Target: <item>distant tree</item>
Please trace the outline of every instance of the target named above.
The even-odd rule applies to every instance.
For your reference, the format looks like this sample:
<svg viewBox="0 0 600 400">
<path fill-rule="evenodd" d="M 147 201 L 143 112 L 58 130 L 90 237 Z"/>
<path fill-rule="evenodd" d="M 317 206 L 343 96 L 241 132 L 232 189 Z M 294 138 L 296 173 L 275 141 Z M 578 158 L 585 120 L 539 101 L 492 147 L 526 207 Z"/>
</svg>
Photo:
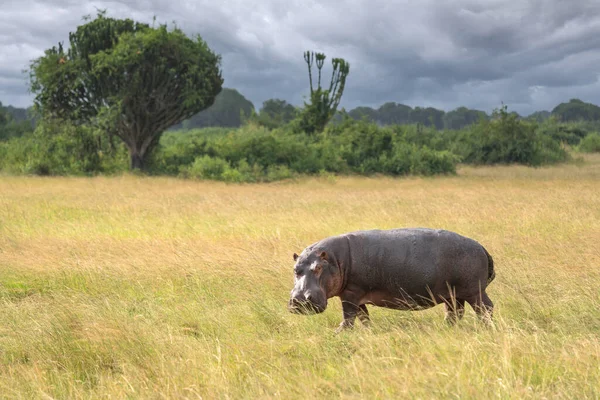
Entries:
<svg viewBox="0 0 600 400">
<path fill-rule="evenodd" d="M 296 118 L 298 111 L 292 104 L 287 103 L 287 101 L 279 99 L 269 99 L 264 102 L 260 111 L 255 119 L 261 125 L 273 129 L 289 123 Z"/>
<path fill-rule="evenodd" d="M 437 129 L 442 129 L 444 125 L 443 119 L 445 112 L 431 107 L 423 108 L 419 107 L 415 107 L 410 114 L 410 123 L 421 124 L 425 126 L 434 127 Z"/>
<path fill-rule="evenodd" d="M 8 106 L 9 107 L 4 107 L 0 101 L 0 141 L 5 141 L 15 137 L 19 137 L 29 132 L 33 132 L 33 123 L 31 119 L 18 119 L 14 117 L 15 112 L 20 117 L 22 111 L 28 111 L 24 109 L 20 109 Z"/>
<path fill-rule="evenodd" d="M 561 103 L 552 110 L 552 115 L 557 117 L 561 122 L 582 121 L 600 121 L 600 107 L 590 103 L 586 103 L 578 99 L 572 99 L 567 103 Z"/>
<path fill-rule="evenodd" d="M 25 108 L 21 108 L 15 107 L 8 105 L 10 106 L 4 106 L 4 110 L 7 114 L 11 116 L 13 120 L 18 122 L 31 120 L 32 119 L 30 113 L 31 110 Z M 0 107 L 2 107 L 1 103 L 0 102 Z"/>
<path fill-rule="evenodd" d="M 477 110 L 472 110 L 465 107 L 460 107 L 456 109 L 445 114 L 443 118 L 444 129 L 461 129 L 465 127 L 473 124 L 477 122 L 481 119 L 488 119 L 488 116 L 485 112 Z"/>
<path fill-rule="evenodd" d="M 250 116 L 254 110 L 254 105 L 235 89 L 224 88 L 216 97 L 213 105 L 178 124 L 170 129 L 189 129 L 209 127 L 238 127 L 242 125 L 242 115 L 246 116 Z"/>
<path fill-rule="evenodd" d="M 523 119 L 521 115 L 517 112 L 515 111 L 511 111 L 513 112 L 508 113 L 513 116 L 517 119 Z"/>
<path fill-rule="evenodd" d="M 543 122 L 550 118 L 551 116 L 551 112 L 547 111 L 537 111 L 527 116 L 527 120 L 539 122 Z"/>
<path fill-rule="evenodd" d="M 9 120 L 10 116 L 7 112 L 5 108 L 3 106 L 1 102 L 0 103 L 0 127 L 5 125 Z"/>
<path fill-rule="evenodd" d="M 156 145 L 163 131 L 169 127 L 196 114 L 212 105 L 222 86 L 223 81 L 220 70 L 220 56 L 212 52 L 201 38 L 190 39 L 178 28 L 168 30 L 165 24 L 156 28 L 127 19 L 122 20 L 107 18 L 104 12 L 99 12 L 96 19 L 86 22 L 69 35 L 70 48 L 66 52 L 61 44 L 46 51 L 44 56 L 34 61 L 31 66 L 31 89 L 36 95 L 35 102 L 45 115 L 56 118 L 67 119 L 76 124 L 94 124 L 101 127 L 109 135 L 116 135 L 125 143 L 129 151 L 132 169 L 143 169 L 146 158 Z"/>
<path fill-rule="evenodd" d="M 348 116 L 355 120 L 361 120 L 365 119 L 370 122 L 374 122 L 378 121 L 378 111 L 370 107 L 361 106 L 353 109 L 348 112 Z"/>
<path fill-rule="evenodd" d="M 329 88 L 325 89 L 321 87 L 322 68 L 326 58 L 325 54 L 306 51 L 303 55 L 308 68 L 310 91 L 310 103 L 306 103 L 300 117 L 300 128 L 308 134 L 312 134 L 322 132 L 327 124 L 335 114 L 344 91 L 346 79 L 349 73 L 350 67 L 349 63 L 341 58 L 333 58 L 332 61 L 333 70 Z M 315 59 L 318 73 L 317 85 L 316 90 L 313 86 L 312 68 L 315 63 Z"/>
<path fill-rule="evenodd" d="M 378 117 L 376 118 L 384 125 L 407 124 L 411 122 L 410 119 L 410 115 L 412 111 L 411 107 L 403 104 L 399 104 L 392 102 L 387 102 L 378 108 L 377 113 Z"/>
</svg>

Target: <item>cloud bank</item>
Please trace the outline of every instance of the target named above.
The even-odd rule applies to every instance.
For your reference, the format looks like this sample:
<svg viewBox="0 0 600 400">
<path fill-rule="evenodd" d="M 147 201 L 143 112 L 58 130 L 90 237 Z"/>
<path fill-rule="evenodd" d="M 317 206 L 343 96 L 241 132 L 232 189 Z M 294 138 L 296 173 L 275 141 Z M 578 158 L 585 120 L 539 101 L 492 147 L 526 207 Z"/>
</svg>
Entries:
<svg viewBox="0 0 600 400">
<path fill-rule="evenodd" d="M 4 0 L 0 21 L 0 102 L 23 107 L 33 103 L 27 88 L 27 75 L 23 73 L 31 60 L 42 55 L 45 49 L 68 39 L 68 33 L 82 23 L 82 16 L 96 13 L 96 9 L 107 9 L 110 16 L 151 22 L 154 15 L 159 22 L 175 23 L 190 35 L 200 34 L 212 48 L 223 56 L 222 68 L 226 86 L 237 89 L 258 107 L 268 98 L 281 98 L 299 106 L 308 92 L 308 80 L 302 52 L 307 49 L 324 52 L 330 57 L 343 57 L 351 63 L 351 70 L 341 105 L 349 109 L 358 106 L 378 106 L 388 101 L 450 110 L 463 105 L 489 112 L 503 102 L 522 115 L 544 109 L 549 110 L 561 102 L 577 97 L 596 104 L 600 104 L 600 3 L 595 0 L 523 0 L 519 2 L 501 0 L 391 1 L 377 0 L 262 1 L 224 0 L 218 2 L 182 0 L 83 1 L 67 0 Z"/>
</svg>

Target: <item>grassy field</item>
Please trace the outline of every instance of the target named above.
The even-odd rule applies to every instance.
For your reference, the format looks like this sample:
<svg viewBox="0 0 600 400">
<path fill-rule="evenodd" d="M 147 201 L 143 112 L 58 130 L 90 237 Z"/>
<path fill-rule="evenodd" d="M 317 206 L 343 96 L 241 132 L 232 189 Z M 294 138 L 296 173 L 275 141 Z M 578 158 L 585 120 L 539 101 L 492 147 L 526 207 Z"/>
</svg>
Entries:
<svg viewBox="0 0 600 400">
<path fill-rule="evenodd" d="M 50 178 L 0 177 L 0 397 L 5 398 L 416 398 L 506 399 L 523 398 L 600 398 L 600 157 L 587 157 L 585 164 L 536 169 L 517 167 L 460 168 L 458 176 L 435 178 L 314 178 L 276 184 L 241 185 L 129 176 L 109 178 Z M 292 253 L 326 236 L 359 229 L 413 226 L 441 227 L 478 239 L 495 258 L 497 276 L 488 291 L 496 306 L 494 328 L 481 326 L 470 307 L 461 323 L 451 329 L 443 323 L 443 307 L 413 313 L 370 308 L 374 326 L 333 335 L 342 315 L 339 300 L 333 298 L 326 313 L 315 316 L 291 315 L 285 308 L 292 285 Z"/>
</svg>

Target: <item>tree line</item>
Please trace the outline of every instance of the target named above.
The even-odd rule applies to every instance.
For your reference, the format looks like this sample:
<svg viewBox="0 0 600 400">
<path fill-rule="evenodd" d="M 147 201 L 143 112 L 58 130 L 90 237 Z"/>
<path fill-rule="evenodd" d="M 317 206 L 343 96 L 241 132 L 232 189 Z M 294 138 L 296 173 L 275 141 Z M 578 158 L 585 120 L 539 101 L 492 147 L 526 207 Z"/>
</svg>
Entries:
<svg viewBox="0 0 600 400">
<path fill-rule="evenodd" d="M 263 102 L 260 109 L 256 110 L 254 104 L 235 89 L 223 88 L 210 107 L 170 127 L 169 130 L 185 130 L 212 127 L 239 127 L 249 120 L 255 121 L 261 125 L 273 129 L 289 123 L 296 117 L 301 107 L 295 106 L 282 99 L 270 99 Z M 471 109 L 463 106 L 447 112 L 433 108 L 413 107 L 393 102 L 388 102 L 377 108 L 360 106 L 348 111 L 338 110 L 332 120 L 339 121 L 344 114 L 356 120 L 366 120 L 382 126 L 420 124 L 424 126 L 447 130 L 464 128 L 477 122 L 482 119 L 489 120 L 491 116 L 484 111 Z M 559 104 L 551 111 L 537 111 L 525 117 L 513 112 L 518 118 L 541 122 L 553 117 L 562 122 L 591 122 L 600 121 L 600 106 L 572 98 L 569 102 Z M 32 109 L 5 107 L 0 104 L 0 130 L 4 125 L 1 114 L 6 115 L 17 123 L 32 121 Z"/>
<path fill-rule="evenodd" d="M 350 71 L 350 64 L 342 58 L 331 58 L 332 76 L 323 76 L 326 54 L 305 51 L 304 60 L 307 67 L 310 97 L 300 108 L 279 99 L 266 100 L 259 111 L 236 90 L 224 88 L 219 57 L 200 36 L 190 38 L 177 28 L 109 17 L 101 10 L 93 20 L 90 16 L 69 35 L 68 49 L 60 42 L 31 63 L 30 85 L 35 97 L 31 120 L 18 110 L 0 107 L 0 169 L 9 172 L 47 174 L 90 174 L 122 171 L 127 166 L 149 172 L 238 181 L 256 181 L 282 178 L 295 173 L 382 173 L 394 175 L 452 173 L 458 162 L 481 164 L 517 162 L 527 166 L 566 161 L 570 157 L 563 144 L 595 149 L 595 124 L 582 125 L 581 121 L 600 120 L 600 107 L 575 99 L 557 106 L 552 112 L 538 112 L 525 119 L 501 106 L 489 116 L 484 112 L 461 107 L 447 113 L 442 110 L 387 103 L 376 109 L 360 107 L 348 112 L 338 109 Z M 216 126 L 225 128 L 196 131 L 189 129 Z M 170 128 L 175 130 L 163 135 Z"/>
</svg>

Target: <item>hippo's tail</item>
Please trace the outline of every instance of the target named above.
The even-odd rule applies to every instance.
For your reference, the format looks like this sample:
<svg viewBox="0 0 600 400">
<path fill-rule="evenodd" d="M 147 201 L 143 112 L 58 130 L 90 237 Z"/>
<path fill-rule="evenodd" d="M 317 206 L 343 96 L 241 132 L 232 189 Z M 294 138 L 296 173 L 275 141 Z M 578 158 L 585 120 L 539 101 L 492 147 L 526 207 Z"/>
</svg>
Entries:
<svg viewBox="0 0 600 400">
<path fill-rule="evenodd" d="M 483 249 L 487 257 L 488 261 L 488 276 L 487 283 L 488 285 L 493 281 L 495 277 L 494 262 L 492 257 L 484 247 L 482 246 Z"/>
</svg>

